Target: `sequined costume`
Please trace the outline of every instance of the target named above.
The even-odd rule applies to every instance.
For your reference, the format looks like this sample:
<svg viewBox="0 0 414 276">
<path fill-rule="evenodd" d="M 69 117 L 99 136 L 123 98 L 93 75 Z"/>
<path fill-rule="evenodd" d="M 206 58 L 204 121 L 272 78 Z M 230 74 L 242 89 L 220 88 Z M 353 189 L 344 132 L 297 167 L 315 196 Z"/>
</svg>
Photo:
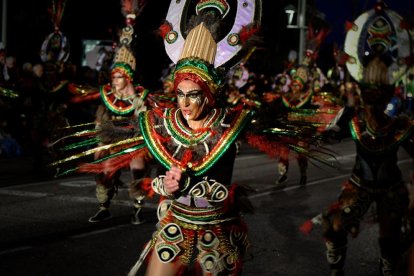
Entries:
<svg viewBox="0 0 414 276">
<path fill-rule="evenodd" d="M 281 94 L 281 100 L 283 107 L 286 111 L 286 114 L 289 120 L 298 120 L 295 115 L 295 110 L 299 112 L 297 114 L 301 113 L 300 109 L 316 109 L 312 105 L 313 90 L 306 86 L 307 76 L 305 80 L 297 72 L 293 78 L 292 86 L 299 86 L 299 92 L 290 91 L 285 94 Z M 278 168 L 280 176 L 278 182 L 282 183 L 287 180 L 287 175 L 289 168 L 289 154 L 290 150 L 286 148 L 285 153 L 281 155 L 278 164 Z M 307 179 L 307 172 L 308 162 L 307 157 L 299 153 L 296 158 L 299 166 L 300 172 L 300 178 L 299 185 L 306 185 Z M 302 68 L 298 68 L 299 69 L 305 70 Z"/>
<path fill-rule="evenodd" d="M 308 84 L 308 72 L 307 67 L 303 66 L 294 71 L 288 92 L 278 91 L 262 108 L 261 114 L 264 120 L 271 120 L 278 121 L 280 125 L 303 121 L 316 113 L 316 107 L 312 103 L 313 91 Z M 289 164 L 289 158 L 291 154 L 291 149 L 286 147 L 282 148 L 278 162 L 278 169 L 279 177 L 276 183 L 280 188 L 285 184 L 288 178 Z M 306 156 L 300 153 L 295 155 L 297 161 L 299 166 L 301 176 L 299 181 L 300 185 L 305 185 L 307 180 L 307 173 L 308 161 Z"/>
<path fill-rule="evenodd" d="M 231 185 L 232 174 L 236 151 L 234 143 L 236 138 L 251 118 L 251 114 L 247 111 L 232 109 L 213 109 L 208 116 L 204 128 L 200 131 L 194 131 L 188 127 L 179 109 L 166 109 L 163 113 L 154 111 L 143 113 L 139 120 L 142 133 L 153 156 L 165 166 L 170 167 L 173 163 L 186 171 L 186 177 L 179 192 L 173 195 L 166 193 L 163 187 L 164 175 L 159 176 L 153 180 L 152 185 L 155 192 L 167 198 L 165 202 L 170 202 L 170 207 L 166 213 L 161 215 L 157 230 L 150 243 L 154 251 L 162 262 L 169 262 L 178 257 L 183 265 L 189 265 L 195 260 L 201 267 L 204 272 L 219 273 L 225 271 L 232 273 L 240 270 L 240 262 L 248 244 L 246 227 L 240 219 L 236 193 L 237 185 Z"/>
<path fill-rule="evenodd" d="M 99 130 L 101 126 L 109 122 L 117 122 L 120 124 L 126 124 L 130 120 L 137 117 L 139 113 L 146 110 L 149 105 L 147 101 L 148 90 L 141 86 L 134 84 L 136 61 L 133 48 L 135 18 L 142 11 L 143 6 L 137 2 L 133 1 L 125 1 L 122 6 L 122 12 L 125 17 L 125 25 L 120 33 L 119 41 L 115 49 L 115 53 L 110 72 L 111 78 L 111 82 L 98 88 L 83 86 L 72 83 L 69 86 L 71 92 L 75 95 L 71 100 L 74 103 L 98 100 L 97 109 L 95 115 L 95 130 L 88 132 L 93 133 Z M 131 217 L 131 223 L 136 224 L 141 224 L 143 219 L 141 210 L 143 206 L 146 193 L 142 187 L 147 172 L 146 159 L 148 157 L 143 154 L 132 159 L 115 168 L 97 172 L 95 177 L 96 185 L 96 196 L 99 204 L 99 208 L 95 215 L 89 218 L 89 222 L 100 222 L 111 217 L 109 207 L 112 199 L 117 192 L 119 186 L 123 184 L 120 178 L 123 169 L 128 168 L 132 179 L 128 186 L 130 196 L 134 202 L 134 206 L 133 213 Z M 94 151 L 94 160 L 104 159 L 118 151 L 120 148 L 105 148 L 107 144 L 105 141 L 99 141 L 98 145 L 104 149 Z M 68 148 L 78 147 L 80 144 L 76 144 Z M 87 126 L 91 124 L 87 123 L 79 126 Z"/>
<path fill-rule="evenodd" d="M 124 121 L 136 117 L 138 113 L 147 110 L 144 99 L 147 91 L 141 86 L 134 87 L 136 93 L 128 96 L 117 95 L 109 84 L 100 88 L 100 95 L 101 103 L 98 107 L 96 113 L 96 119 L 97 129 L 103 123 L 107 121 Z M 99 212 L 89 219 L 90 222 L 99 222 L 109 217 L 109 213 L 108 209 L 110 205 L 111 200 L 117 191 L 118 187 L 123 184 L 120 179 L 122 168 L 114 173 L 109 174 L 103 173 L 99 173 L 95 176 L 96 184 L 96 196 L 100 206 Z M 145 192 L 140 188 L 141 182 L 144 179 L 146 172 L 143 159 L 140 155 L 139 159 L 131 160 L 130 169 L 132 181 L 129 186 L 131 197 L 134 198 L 134 217 L 132 221 L 137 224 L 143 221 L 141 210 L 145 196 Z M 111 149 L 100 151 L 95 154 L 95 159 L 100 159 L 115 152 Z M 133 161 L 137 163 L 139 168 L 132 166 Z M 140 218 L 135 217 L 139 210 Z"/>
<path fill-rule="evenodd" d="M 120 42 L 116 50 L 111 72 L 112 84 L 100 87 L 100 98 L 102 102 L 96 113 L 96 118 L 97 128 L 106 121 L 124 120 L 133 118 L 148 108 L 145 102 L 148 91 L 140 86 L 133 87 L 133 82 L 136 65 L 136 60 L 131 47 L 134 36 L 134 25 L 136 16 L 141 12 L 143 6 L 137 2 L 131 1 L 125 1 L 123 4 L 123 12 L 126 18 L 126 25 L 122 30 L 120 37 Z M 132 158 L 128 165 L 131 175 L 132 181 L 129 186 L 130 197 L 134 199 L 134 208 L 130 223 L 139 224 L 143 223 L 142 208 L 144 199 L 146 194 L 142 183 L 146 173 L 146 156 L 137 156 Z M 109 214 L 108 210 L 110 202 L 120 183 L 119 179 L 121 172 L 120 169 L 115 172 L 108 173 L 104 172 L 96 174 L 96 181 L 97 185 L 96 192 L 97 198 L 100 204 L 100 209 L 94 216 L 89 219 L 90 222 L 96 222 L 105 219 Z M 114 149 L 109 149 L 95 153 L 95 159 L 101 159 L 114 153 Z"/>
</svg>

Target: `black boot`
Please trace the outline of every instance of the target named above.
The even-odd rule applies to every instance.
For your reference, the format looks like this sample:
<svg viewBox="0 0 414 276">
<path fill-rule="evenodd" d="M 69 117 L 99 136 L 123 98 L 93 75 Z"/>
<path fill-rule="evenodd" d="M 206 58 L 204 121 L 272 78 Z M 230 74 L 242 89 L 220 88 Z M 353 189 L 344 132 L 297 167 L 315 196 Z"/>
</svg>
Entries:
<svg viewBox="0 0 414 276">
<path fill-rule="evenodd" d="M 98 200 L 99 204 L 99 209 L 94 216 L 90 217 L 88 221 L 94 223 L 103 221 L 109 219 L 111 216 L 109 209 L 110 203 L 113 197 L 115 192 L 115 188 L 110 185 L 112 179 L 108 178 L 103 174 L 98 174 L 96 177 L 97 184 L 96 189 L 96 196 Z"/>
<path fill-rule="evenodd" d="M 282 189 L 286 187 L 286 183 L 288 179 L 288 167 L 289 165 L 288 160 L 279 160 L 278 165 L 278 169 L 279 177 L 277 181 L 276 179 L 275 186 L 278 189 Z"/>
<path fill-rule="evenodd" d="M 109 209 L 102 204 L 100 207 L 100 208 L 94 216 L 90 217 L 88 221 L 92 223 L 101 222 L 106 220 L 110 218 L 111 218 L 111 213 L 110 215 Z"/>
<path fill-rule="evenodd" d="M 131 217 L 131 224 L 135 225 L 139 225 L 144 223 L 145 221 L 144 217 L 143 219 L 143 214 L 142 210 L 143 202 L 142 200 L 135 200 L 134 202 L 134 206 L 133 211 Z"/>
<path fill-rule="evenodd" d="M 345 263 L 346 251 L 347 247 L 346 246 L 336 247 L 338 246 L 333 243 L 328 241 L 325 243 L 327 249 L 326 254 L 327 260 L 329 264 L 330 268 L 330 275 L 333 276 L 343 276 L 344 274 L 343 268 Z"/>
<path fill-rule="evenodd" d="M 299 185 L 301 186 L 305 186 L 307 183 L 307 172 L 308 162 L 306 157 L 302 156 L 301 155 L 298 159 L 298 162 L 300 170 L 300 176 L 301 174 Z"/>
</svg>

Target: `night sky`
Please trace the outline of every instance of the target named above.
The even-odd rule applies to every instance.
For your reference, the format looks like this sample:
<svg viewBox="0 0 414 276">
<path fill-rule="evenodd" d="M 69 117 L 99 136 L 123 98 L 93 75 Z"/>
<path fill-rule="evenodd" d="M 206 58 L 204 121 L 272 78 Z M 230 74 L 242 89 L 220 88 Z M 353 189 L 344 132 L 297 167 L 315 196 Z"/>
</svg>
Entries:
<svg viewBox="0 0 414 276">
<path fill-rule="evenodd" d="M 71 59 L 73 63 L 80 64 L 82 51 L 81 39 L 91 39 L 114 40 L 118 29 L 124 24 L 120 9 L 120 0 L 82 0 L 69 0 L 62 20 L 61 29 L 70 41 L 71 47 Z M 54 29 L 46 10 L 51 6 L 51 0 L 23 0 L 21 1 L 8 1 L 8 20 L 7 49 L 9 54 L 17 57 L 19 63 L 30 62 L 34 63 L 39 62 L 38 52 L 45 37 Z M 273 75 L 283 70 L 283 63 L 287 58 L 289 50 L 297 49 L 299 36 L 298 30 L 286 28 L 287 17 L 283 10 L 288 4 L 298 5 L 296 0 L 263 0 L 263 12 L 261 34 L 262 42 L 251 60 L 252 65 L 256 67 L 258 71 Z M 152 83 L 160 77 L 160 72 L 170 61 L 165 53 L 162 40 L 154 33 L 166 15 L 170 0 L 147 0 L 147 4 L 139 18 L 136 25 L 137 41 L 136 51 L 138 72 L 146 82 Z M 328 27 L 332 30 L 321 51 L 322 67 L 329 67 L 331 62 L 331 49 L 334 42 L 342 46 L 345 35 L 344 26 L 346 20 L 352 21 L 363 11 L 372 8 L 376 1 L 372 0 L 359 1 L 355 0 L 307 0 L 308 6 L 307 22 L 320 27 Z M 387 5 L 405 17 L 414 18 L 414 1 L 404 0 L 386 1 Z"/>
</svg>

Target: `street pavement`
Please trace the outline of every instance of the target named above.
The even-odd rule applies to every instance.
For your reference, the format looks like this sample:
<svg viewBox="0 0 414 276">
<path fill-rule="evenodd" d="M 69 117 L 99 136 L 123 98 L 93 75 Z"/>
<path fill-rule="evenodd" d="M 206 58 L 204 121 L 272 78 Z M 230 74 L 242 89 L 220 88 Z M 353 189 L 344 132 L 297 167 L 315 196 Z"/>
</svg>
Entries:
<svg viewBox="0 0 414 276">
<path fill-rule="evenodd" d="M 148 222 L 138 226 L 129 224 L 129 218 L 132 208 L 132 203 L 128 196 L 127 185 L 121 187 L 111 206 L 112 219 L 102 223 L 92 224 L 86 220 L 95 213 L 98 205 L 94 194 L 95 186 L 92 175 L 78 175 L 62 178 L 53 178 L 53 172 L 47 169 L 41 173 L 33 169 L 31 157 L 20 158 L 0 160 L 0 275 L 126 275 L 137 259 L 145 243 L 149 240 L 157 222 L 156 213 L 158 197 L 147 200 L 144 214 Z M 281 275 L 285 276 L 316 275 L 329 275 L 328 267 L 325 260 L 324 245 L 321 235 L 321 227 L 317 227 L 306 236 L 298 230 L 302 223 L 322 211 L 334 201 L 339 193 L 341 184 L 347 179 L 355 157 L 353 141 L 346 140 L 334 147 L 339 164 L 340 169 L 310 165 L 308 173 L 308 183 L 305 188 L 298 185 L 299 175 L 296 162 L 292 159 L 287 186 L 283 189 L 276 189 L 274 183 L 278 176 L 276 170 L 276 162 L 256 151 L 244 146 L 236 160 L 233 181 L 240 184 L 250 184 L 256 191 L 249 196 L 256 211 L 252 214 L 247 214 L 243 217 L 249 226 L 251 246 L 244 262 L 243 275 Z M 379 251 L 377 243 L 378 229 L 374 223 L 370 212 L 362 224 L 362 231 L 358 238 L 349 240 L 346 270 L 347 275 L 363 276 L 378 275 L 378 259 Z M 411 165 L 411 161 L 405 153 L 401 151 L 399 164 L 407 180 Z M 129 180 L 129 176 L 126 171 L 121 178 L 126 184 Z M 405 271 L 403 262 L 400 271 L 403 276 Z M 138 275 L 145 275 L 142 269 Z"/>
</svg>

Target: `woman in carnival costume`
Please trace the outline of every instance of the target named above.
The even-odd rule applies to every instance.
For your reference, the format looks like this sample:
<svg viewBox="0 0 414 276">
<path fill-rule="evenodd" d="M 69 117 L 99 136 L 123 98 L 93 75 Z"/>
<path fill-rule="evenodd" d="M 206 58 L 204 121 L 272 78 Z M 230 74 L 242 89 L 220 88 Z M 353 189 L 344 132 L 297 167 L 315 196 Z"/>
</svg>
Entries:
<svg viewBox="0 0 414 276">
<path fill-rule="evenodd" d="M 217 108 L 216 104 L 221 87 L 224 83 L 224 75 L 215 65 L 220 50 L 212 36 L 220 18 L 227 14 L 229 7 L 226 1 L 200 1 L 196 7 L 198 16 L 190 22 L 188 34 L 177 62 L 170 51 L 169 46 L 178 26 L 174 24 L 173 17 L 180 5 L 172 1 L 167 19 L 173 26 L 166 36 L 167 51 L 176 63 L 173 75 L 174 87 L 177 97 L 178 108 L 171 108 L 146 113 L 139 117 L 140 129 L 153 156 L 167 168 L 166 173 L 155 178 L 152 182 L 153 191 L 168 199 L 160 205 L 160 219 L 153 237 L 144 250 L 135 266 L 131 270 L 130 275 L 134 275 L 144 260 L 148 260 L 147 275 L 179 275 L 193 271 L 198 271 L 205 275 L 213 274 L 238 275 L 241 270 L 242 259 L 248 245 L 247 228 L 239 214 L 242 204 L 236 204 L 239 192 L 241 188 L 231 184 L 232 172 L 236 153 L 235 140 L 245 126 L 251 119 L 251 113 L 242 109 L 233 109 Z M 261 7 L 259 1 L 248 1 L 252 9 Z M 161 212 L 167 202 L 170 208 L 165 212 Z M 251 24 L 256 18 L 252 12 L 250 20 Z"/>
<path fill-rule="evenodd" d="M 237 38 L 242 36 L 248 24 L 255 23 L 254 8 L 260 9 L 261 1 L 237 1 L 236 24 L 244 28 L 233 29 L 223 40 L 216 44 L 212 36 L 215 24 L 208 24 L 214 16 L 223 17 L 228 11 L 229 6 L 226 1 L 201 0 L 197 5 L 198 17 L 190 21 L 193 25 L 183 44 L 183 48 L 179 57 L 170 47 L 174 47 L 175 40 L 168 40 L 175 37 L 179 25 L 177 21 L 166 35 L 166 49 L 176 66 L 173 74 L 174 88 L 177 95 L 178 107 L 144 113 L 139 118 L 140 130 L 153 156 L 167 168 L 166 173 L 155 178 L 151 183 L 155 192 L 167 199 L 159 205 L 159 222 L 153 237 L 147 244 L 129 275 L 135 275 L 144 261 L 148 261 L 146 275 L 180 275 L 188 273 L 208 275 L 239 275 L 242 270 L 243 257 L 249 244 L 247 236 L 247 227 L 240 216 L 241 212 L 252 211 L 252 206 L 245 196 L 250 188 L 231 183 L 236 153 L 236 142 L 241 133 L 248 143 L 274 157 L 280 156 L 279 148 L 290 146 L 311 156 L 310 149 L 297 146 L 298 140 L 305 139 L 300 130 L 285 129 L 282 125 L 279 132 L 263 122 L 252 122 L 253 114 L 250 107 L 241 105 L 234 107 L 221 108 L 217 106 L 220 89 L 224 82 L 219 66 L 224 63 L 223 56 L 228 55 L 227 60 L 237 53 L 233 47 L 240 47 Z M 167 20 L 174 20 L 173 11 L 178 7 L 174 0 L 171 4 Z M 246 8 L 250 9 L 250 19 L 239 18 Z M 291 138 L 293 132 L 297 134 L 296 139 L 285 140 L 284 134 Z"/>
<path fill-rule="evenodd" d="M 105 85 L 100 88 L 100 97 L 102 104 L 98 106 L 96 113 L 96 127 L 99 128 L 100 124 L 109 120 L 124 120 L 128 118 L 136 117 L 141 112 L 146 110 L 145 99 L 147 92 L 142 86 L 134 86 L 133 82 L 136 63 L 131 47 L 134 32 L 133 28 L 136 16 L 143 9 L 134 1 L 123 1 L 123 12 L 126 16 L 126 25 L 122 30 L 120 38 L 120 43 L 116 52 L 111 72 L 111 85 Z M 114 174 L 98 173 L 96 176 L 96 195 L 100 205 L 98 212 L 88 220 L 90 222 L 99 222 L 110 217 L 109 208 L 110 202 L 116 191 L 120 181 L 121 169 Z M 146 172 L 145 157 L 140 156 L 133 159 L 128 163 L 131 174 L 132 181 L 129 188 L 130 194 L 134 201 L 133 213 L 131 219 L 131 224 L 140 224 L 144 222 L 142 213 L 142 209 L 144 202 L 145 194 L 144 190 L 140 187 Z M 100 151 L 95 154 L 95 159 L 99 159 L 111 153 L 111 149 L 109 152 L 105 151 Z"/>
<path fill-rule="evenodd" d="M 285 70 L 290 72 L 288 73 L 279 74 L 278 77 L 281 82 L 274 92 L 266 93 L 262 96 L 265 102 L 263 115 L 267 117 L 285 124 L 299 124 L 303 123 L 305 127 L 313 122 L 315 134 L 321 129 L 328 120 L 326 103 L 325 99 L 319 100 L 323 97 L 321 91 L 323 84 L 319 75 L 314 74 L 315 67 L 315 63 L 320 45 L 324 40 L 329 31 L 322 29 L 317 32 L 309 25 L 308 42 L 307 49 L 304 55 L 304 59 L 301 64 Z M 281 151 L 277 166 L 279 177 L 276 183 L 276 188 L 284 188 L 288 179 L 289 165 L 289 159 L 292 155 L 292 150 L 288 147 L 283 147 Z M 307 181 L 308 155 L 300 153 L 294 153 L 299 167 L 300 176 L 298 185 L 305 186 Z"/>
<path fill-rule="evenodd" d="M 393 95 L 393 85 L 407 70 L 408 62 L 413 55 L 411 47 L 412 41 L 407 29 L 403 28 L 404 22 L 400 16 L 379 3 L 375 8 L 358 17 L 349 30 L 345 42 L 345 51 L 348 55 L 347 66 L 350 73 L 359 84 L 361 91 L 362 108 L 355 109 L 353 93 L 349 93 L 348 103 L 328 131 L 328 137 L 341 137 L 350 126 L 351 135 L 356 144 L 356 159 L 352 174 L 349 179 L 342 187 L 338 200 L 324 213 L 304 224 L 302 230 L 308 232 L 312 223 L 324 222 L 324 237 L 327 250 L 327 258 L 331 271 L 331 275 L 344 275 L 344 267 L 347 248 L 347 236 L 357 237 L 361 221 L 373 203 L 376 203 L 376 217 L 379 225 L 380 275 L 395 275 L 401 252 L 400 243 L 402 221 L 406 214 L 409 200 L 407 188 L 403 180 L 403 176 L 397 165 L 398 158 L 397 153 L 401 145 L 414 158 L 414 125 L 411 119 L 405 116 L 388 117 L 385 113 L 386 107 Z"/>
<path fill-rule="evenodd" d="M 70 89 L 76 96 L 71 99 L 72 102 L 83 102 L 98 99 L 100 102 L 96 111 L 95 118 L 95 126 L 98 130 L 101 125 L 108 121 L 117 121 L 121 122 L 137 117 L 139 113 L 146 110 L 147 106 L 145 100 L 148 93 L 142 86 L 133 84 L 136 66 L 136 60 L 132 49 L 134 34 L 134 26 L 136 18 L 142 10 L 144 2 L 125 0 L 122 3 L 122 12 L 126 20 L 126 24 L 121 31 L 118 45 L 115 50 L 115 54 L 111 71 L 111 83 L 100 87 L 98 91 L 92 88 L 88 89 L 84 87 L 74 84 L 70 84 Z M 89 218 L 89 222 L 95 223 L 109 219 L 111 216 L 109 209 L 111 201 L 117 191 L 118 187 L 121 183 L 120 179 L 122 167 L 118 166 L 120 168 L 114 172 L 97 172 L 95 177 L 96 185 L 96 196 L 99 203 L 99 208 L 95 215 Z M 139 156 L 132 159 L 124 165 L 129 168 L 132 180 L 129 186 L 130 195 L 134 202 L 133 213 L 131 217 L 131 224 L 140 224 L 144 222 L 142 210 L 146 193 L 142 187 L 146 171 L 146 164 L 145 160 L 148 156 Z M 94 153 L 96 160 L 104 158 L 115 152 L 114 149 L 104 149 Z M 105 142 L 101 142 L 99 146 L 105 146 Z"/>
<path fill-rule="evenodd" d="M 240 41 L 243 31 L 260 20 L 261 2 L 256 0 L 237 1 L 236 19 L 233 28 L 220 40 L 216 36 L 221 19 L 228 13 L 230 6 L 226 1 L 200 0 L 196 6 L 196 14 L 187 24 L 189 32 L 185 37 L 180 31 L 189 1 L 172 1 L 167 16 L 164 35 L 166 50 L 172 61 L 176 64 L 173 73 L 174 90 L 176 94 L 178 107 L 156 108 L 140 113 L 137 122 L 133 121 L 128 129 L 116 127 L 112 124 L 102 124 L 98 133 L 101 141 L 106 141 L 107 147 L 116 148 L 121 146 L 120 150 L 109 157 L 80 167 L 81 171 L 115 170 L 117 164 L 125 162 L 136 156 L 151 154 L 165 169 L 165 174 L 161 174 L 154 178 L 151 183 L 153 191 L 163 197 L 158 209 L 159 222 L 151 240 L 147 244 L 128 275 L 135 275 L 144 262 L 148 260 L 147 275 L 181 275 L 190 273 L 208 275 L 237 275 L 241 274 L 243 257 L 249 244 L 247 237 L 247 228 L 239 213 L 253 210 L 246 196 L 249 187 L 232 184 L 232 176 L 236 153 L 235 142 L 242 132 L 249 130 L 245 136 L 250 144 L 277 157 L 279 145 L 284 145 L 282 135 L 287 133 L 291 138 L 293 130 L 267 131 L 262 128 L 258 129 L 253 125 L 247 129 L 246 125 L 252 122 L 253 112 L 240 106 L 230 108 L 222 108 L 217 105 L 220 89 L 225 82 L 223 68 L 228 61 L 234 58 L 241 49 Z M 298 139 L 304 138 L 298 130 L 295 134 Z M 89 154 L 99 149 L 88 150 Z"/>
</svg>

